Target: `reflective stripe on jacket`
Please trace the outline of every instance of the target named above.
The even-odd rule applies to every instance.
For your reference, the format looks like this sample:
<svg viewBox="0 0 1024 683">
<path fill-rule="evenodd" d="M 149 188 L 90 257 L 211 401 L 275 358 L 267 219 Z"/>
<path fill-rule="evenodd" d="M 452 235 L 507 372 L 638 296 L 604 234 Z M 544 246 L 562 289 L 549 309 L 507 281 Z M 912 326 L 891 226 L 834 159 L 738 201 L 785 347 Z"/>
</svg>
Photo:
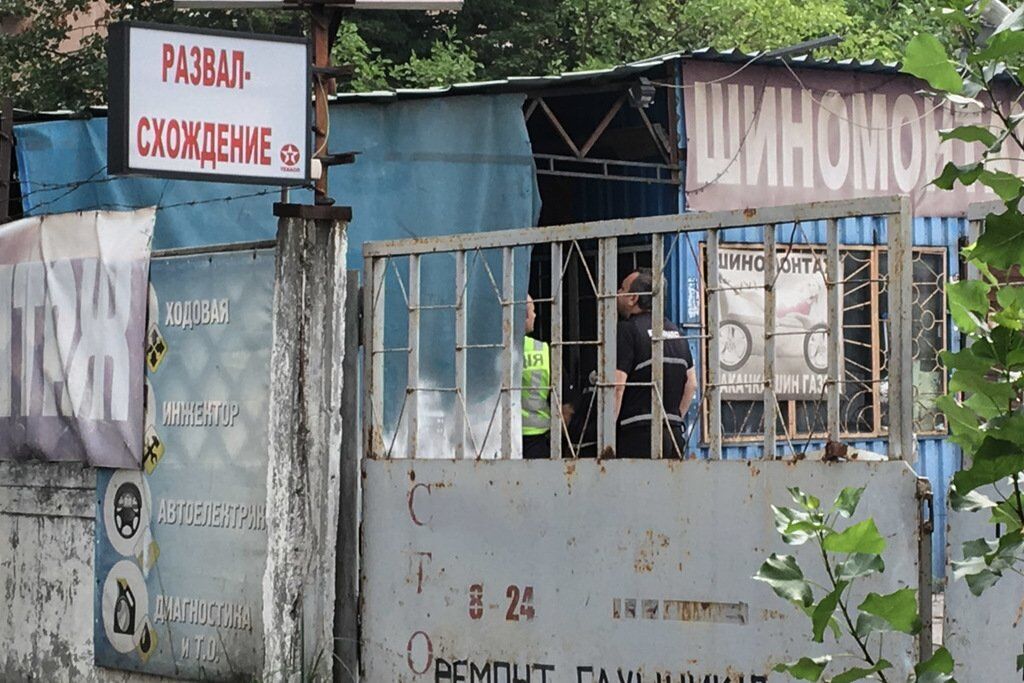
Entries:
<svg viewBox="0 0 1024 683">
<path fill-rule="evenodd" d="M 550 384 L 550 354 L 548 344 L 527 336 L 524 340 L 523 348 L 524 350 L 521 399 L 522 413 L 522 434 L 527 435 L 537 435 L 547 433 L 550 428 L 549 388 Z"/>
</svg>

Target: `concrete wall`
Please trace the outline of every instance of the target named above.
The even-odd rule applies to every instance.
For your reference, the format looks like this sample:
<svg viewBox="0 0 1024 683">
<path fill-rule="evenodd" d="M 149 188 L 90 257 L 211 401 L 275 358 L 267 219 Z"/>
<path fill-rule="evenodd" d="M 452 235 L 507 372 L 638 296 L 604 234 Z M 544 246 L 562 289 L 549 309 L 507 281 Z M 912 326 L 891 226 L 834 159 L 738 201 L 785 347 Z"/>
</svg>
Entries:
<svg viewBox="0 0 1024 683">
<path fill-rule="evenodd" d="M 0 461 L 0 681 L 18 683 L 22 681 L 122 683 L 128 681 L 153 683 L 165 679 L 95 668 L 93 661 L 95 471 L 76 463 L 22 464 Z"/>
</svg>

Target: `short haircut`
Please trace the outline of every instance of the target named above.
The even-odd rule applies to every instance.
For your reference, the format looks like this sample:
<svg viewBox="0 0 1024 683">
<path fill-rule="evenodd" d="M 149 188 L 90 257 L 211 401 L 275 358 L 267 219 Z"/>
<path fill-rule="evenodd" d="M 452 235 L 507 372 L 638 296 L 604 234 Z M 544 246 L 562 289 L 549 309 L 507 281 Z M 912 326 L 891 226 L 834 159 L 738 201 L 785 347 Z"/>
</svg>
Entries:
<svg viewBox="0 0 1024 683">
<path fill-rule="evenodd" d="M 653 310 L 652 309 L 653 274 L 650 268 L 639 268 L 636 272 L 637 276 L 630 285 L 629 293 L 638 295 L 637 304 L 640 309 L 645 312 Z"/>
</svg>

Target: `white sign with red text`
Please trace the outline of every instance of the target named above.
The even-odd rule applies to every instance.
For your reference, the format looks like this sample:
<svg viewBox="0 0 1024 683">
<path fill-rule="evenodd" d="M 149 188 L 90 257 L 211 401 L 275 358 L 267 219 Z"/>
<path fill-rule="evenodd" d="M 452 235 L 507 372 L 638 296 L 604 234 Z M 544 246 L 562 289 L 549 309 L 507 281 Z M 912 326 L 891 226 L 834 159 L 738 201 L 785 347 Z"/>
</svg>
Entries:
<svg viewBox="0 0 1024 683">
<path fill-rule="evenodd" d="M 271 37 L 250 37 L 220 32 L 185 32 L 175 28 L 120 24 L 111 31 L 110 136 L 108 151 L 111 174 L 121 173 L 281 184 L 305 182 L 309 178 L 310 144 L 309 48 L 306 40 Z"/>
</svg>

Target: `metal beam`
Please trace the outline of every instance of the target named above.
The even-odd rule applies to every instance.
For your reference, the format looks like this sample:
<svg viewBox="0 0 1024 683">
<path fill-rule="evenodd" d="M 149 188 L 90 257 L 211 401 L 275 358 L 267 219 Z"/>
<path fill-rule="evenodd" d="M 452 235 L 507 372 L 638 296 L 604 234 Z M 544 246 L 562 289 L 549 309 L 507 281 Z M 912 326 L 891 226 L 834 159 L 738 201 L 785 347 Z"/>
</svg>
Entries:
<svg viewBox="0 0 1024 683">
<path fill-rule="evenodd" d="M 901 197 L 900 211 L 888 216 L 888 305 L 890 341 L 888 363 L 889 393 L 889 458 L 894 459 L 912 460 L 914 456 L 912 377 L 912 310 L 913 302 L 912 279 L 912 217 L 909 197 Z"/>
<path fill-rule="evenodd" d="M 500 441 L 502 458 L 511 458 L 513 451 L 512 439 L 513 423 L 513 411 L 512 390 L 522 382 L 517 382 L 514 372 L 513 352 L 521 348 L 516 342 L 516 337 L 513 333 L 514 329 L 514 252 L 511 246 L 503 248 L 502 275 L 502 324 L 503 346 L 501 352 L 501 411 L 500 422 L 501 430 Z M 523 343 L 521 338 L 519 344 Z"/>
<path fill-rule="evenodd" d="M 550 427 L 549 434 L 551 459 L 560 459 L 562 455 L 562 443 L 563 425 L 561 405 L 563 362 L 563 332 L 562 285 L 563 257 L 562 244 L 555 242 L 551 244 L 550 317 L 551 325 L 550 346 L 550 364 Z"/>
<path fill-rule="evenodd" d="M 707 312 L 707 367 L 706 371 L 707 381 L 706 393 L 708 402 L 708 431 L 707 438 L 711 459 L 718 460 L 722 459 L 722 416 L 720 350 L 720 285 L 718 256 L 719 234 L 717 230 L 710 230 L 707 235 L 706 248 L 706 287 L 705 292 Z"/>
<path fill-rule="evenodd" d="M 405 412 L 406 416 L 406 457 L 413 458 L 417 457 L 419 424 L 419 389 L 420 385 L 419 368 L 420 322 L 420 255 L 409 255 L 407 295 L 408 299 L 407 366 L 407 390 Z"/>
<path fill-rule="evenodd" d="M 455 255 L 455 385 L 456 392 L 453 419 L 453 427 L 455 434 L 455 459 L 464 459 L 466 455 L 468 420 L 467 371 L 467 309 L 468 289 L 467 284 L 466 251 L 457 251 Z"/>
<path fill-rule="evenodd" d="M 664 264 L 664 235 L 652 235 L 651 251 L 652 267 L 652 331 L 651 335 L 652 349 L 652 360 L 651 371 L 652 385 L 650 390 L 651 398 L 651 458 L 656 459 L 663 458 L 663 424 L 665 419 L 664 392 L 664 298 L 663 276 Z"/>
<path fill-rule="evenodd" d="M 487 232 L 474 232 L 442 236 L 385 241 L 368 241 L 363 244 L 363 256 L 404 255 L 519 246 L 529 244 L 536 245 L 559 241 L 581 240 L 675 232 L 697 232 L 720 228 L 743 227 L 776 223 L 813 221 L 899 213 L 902 197 L 888 196 L 849 200 L 832 200 L 812 203 L 708 213 L 693 213 L 589 222 L 569 225 Z"/>
<path fill-rule="evenodd" d="M 607 129 L 613 119 L 627 100 L 628 93 L 623 93 L 613 104 L 609 110 L 598 124 L 586 142 L 580 149 L 579 153 L 581 157 L 586 157 L 590 151 Z"/>
<path fill-rule="evenodd" d="M 840 294 L 841 285 L 840 276 L 839 241 L 838 221 L 831 219 L 827 221 L 826 256 L 826 278 L 828 335 L 827 394 L 827 424 L 828 440 L 838 442 L 841 436 L 841 417 L 840 404 L 842 381 L 840 363 L 843 351 L 842 324 L 843 309 Z"/>
<path fill-rule="evenodd" d="M 764 429 L 762 458 L 767 459 L 774 459 L 777 453 L 776 442 L 776 418 L 778 411 L 776 389 L 774 383 L 775 376 L 776 326 L 776 275 L 778 267 L 776 257 L 776 225 L 767 224 L 764 233 L 764 301 L 763 314 L 764 336 L 763 375 L 763 423 Z"/>
<path fill-rule="evenodd" d="M 384 453 L 383 424 L 384 415 L 383 398 L 384 364 L 383 344 L 384 340 L 384 326 L 385 280 L 387 259 L 367 257 L 364 261 L 363 316 L 363 360 L 366 378 L 364 385 L 363 421 L 364 425 L 363 457 L 368 458 L 378 457 Z"/>
<path fill-rule="evenodd" d="M 598 372 L 599 378 L 597 390 L 598 405 L 597 424 L 598 458 L 616 458 L 616 418 L 615 383 L 617 328 L 617 238 L 608 236 L 599 241 L 598 288 L 598 327 L 600 343 L 598 350 Z"/>
</svg>

